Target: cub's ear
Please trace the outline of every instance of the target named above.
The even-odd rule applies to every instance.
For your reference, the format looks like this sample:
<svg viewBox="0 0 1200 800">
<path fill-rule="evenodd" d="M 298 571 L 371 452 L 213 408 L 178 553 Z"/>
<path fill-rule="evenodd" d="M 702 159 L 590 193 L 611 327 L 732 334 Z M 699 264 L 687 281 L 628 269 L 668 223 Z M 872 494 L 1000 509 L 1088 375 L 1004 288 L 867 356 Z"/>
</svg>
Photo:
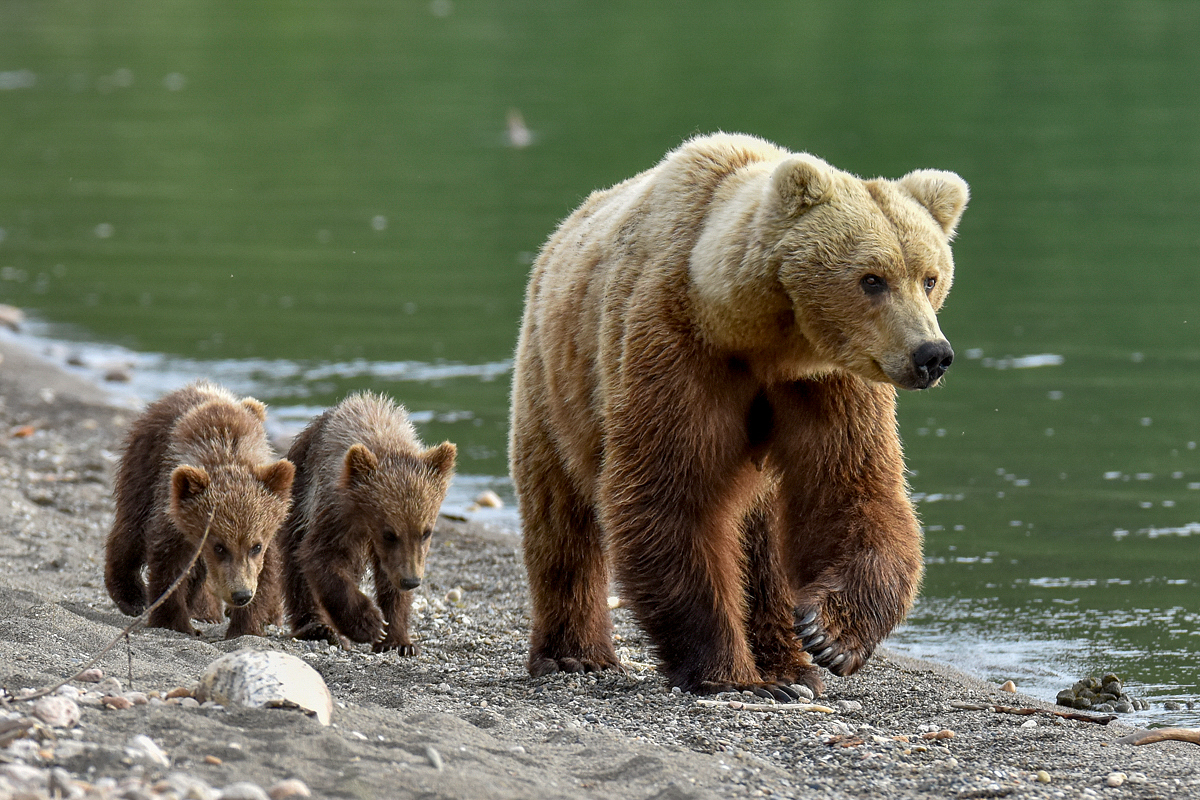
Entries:
<svg viewBox="0 0 1200 800">
<path fill-rule="evenodd" d="M 448 476 L 453 472 L 456 458 L 456 445 L 447 441 L 425 451 L 422 455 L 422 459 L 430 469 L 440 476 Z"/>
<path fill-rule="evenodd" d="M 282 498 L 289 498 L 295 472 L 294 465 L 286 459 L 282 459 L 272 464 L 256 467 L 255 472 L 257 479 L 272 493 Z"/>
<path fill-rule="evenodd" d="M 807 154 L 798 154 L 789 157 L 776 166 L 771 176 L 771 190 L 783 216 L 794 217 L 832 198 L 834 178 L 833 169 L 822 160 Z"/>
<path fill-rule="evenodd" d="M 265 405 L 260 401 L 252 397 L 248 397 L 241 400 L 241 405 L 261 422 L 265 422 L 267 414 Z"/>
<path fill-rule="evenodd" d="M 969 187 L 963 179 L 953 172 L 937 170 L 917 170 L 906 175 L 898 181 L 922 205 L 927 209 L 949 238 L 953 238 L 957 226 L 969 199 Z"/>
<path fill-rule="evenodd" d="M 347 487 L 355 485 L 368 477 L 378 466 L 378 459 L 372 451 L 361 443 L 356 443 L 347 450 L 344 460 L 342 476 L 342 484 Z"/>
<path fill-rule="evenodd" d="M 209 475 L 203 468 L 189 465 L 182 465 L 175 468 L 171 476 L 171 501 L 173 506 L 181 504 L 205 492 L 210 484 Z"/>
</svg>

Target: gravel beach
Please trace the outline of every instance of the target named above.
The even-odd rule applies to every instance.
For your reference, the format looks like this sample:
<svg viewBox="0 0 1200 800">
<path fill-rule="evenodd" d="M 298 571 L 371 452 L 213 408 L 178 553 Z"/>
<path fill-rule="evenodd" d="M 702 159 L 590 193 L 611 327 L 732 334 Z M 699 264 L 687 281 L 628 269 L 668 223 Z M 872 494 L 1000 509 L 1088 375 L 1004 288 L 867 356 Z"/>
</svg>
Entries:
<svg viewBox="0 0 1200 800">
<path fill-rule="evenodd" d="M 1170 741 L 1137 747 L 1117 742 L 1134 729 L 1038 714 L 956 709 L 954 703 L 1065 711 L 942 667 L 881 649 L 862 672 L 846 680 L 827 675 L 828 692 L 816 707 L 780 707 L 747 695 L 700 698 L 672 691 L 655 671 L 645 638 L 622 607 L 613 611 L 625 673 L 531 679 L 523 667 L 529 621 L 519 542 L 513 534 L 465 521 L 440 521 L 411 627 L 423 653 L 413 659 L 293 641 L 281 630 L 225 642 L 221 625 L 208 626 L 199 639 L 161 630 L 138 629 L 99 660 L 104 682 L 73 682 L 56 694 L 74 704 L 36 704 L 19 699 L 24 690 L 53 686 L 74 673 L 129 623 L 103 591 L 103 543 L 112 518 L 111 481 L 124 430 L 137 411 L 112 405 L 102 390 L 0 340 L 0 683 L 6 692 L 0 720 L 0 798 L 79 797 L 281 798 L 290 796 L 432 798 L 862 798 L 1192 798 L 1200 796 L 1200 746 Z M 206 666 L 221 655 L 247 647 L 285 651 L 303 659 L 323 675 L 335 702 L 329 727 L 295 709 L 228 709 L 167 693 L 194 685 Z"/>
</svg>

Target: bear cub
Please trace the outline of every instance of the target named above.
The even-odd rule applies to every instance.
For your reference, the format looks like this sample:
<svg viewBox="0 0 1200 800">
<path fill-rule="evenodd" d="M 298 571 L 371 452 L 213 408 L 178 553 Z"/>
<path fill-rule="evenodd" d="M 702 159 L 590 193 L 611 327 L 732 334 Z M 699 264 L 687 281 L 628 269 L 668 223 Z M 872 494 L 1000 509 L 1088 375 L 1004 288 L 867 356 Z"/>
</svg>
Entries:
<svg viewBox="0 0 1200 800">
<path fill-rule="evenodd" d="M 223 388 L 201 380 L 153 402 L 131 426 L 115 481 L 116 513 L 106 546 L 105 582 L 109 595 L 124 614 L 137 615 L 161 596 L 184 570 L 208 529 L 201 556 L 176 591 L 150 614 L 148 625 L 196 635 L 191 619 L 219 622 L 222 602 L 230 619 L 226 639 L 248 634 L 261 635 L 264 624 L 282 622 L 278 550 L 271 545 L 290 508 L 293 464 L 275 458 L 264 432 L 265 406 L 254 398 L 239 399 Z"/>
<path fill-rule="evenodd" d="M 454 469 L 457 447 L 448 441 L 427 450 L 419 443 L 405 409 L 384 396 L 360 391 L 313 420 L 293 443 L 288 455 L 296 466 L 295 502 L 282 533 L 286 609 L 295 639 L 325 640 L 347 648 L 348 642 L 371 643 L 375 652 L 395 650 L 406 657 L 420 652 L 409 636 L 408 625 L 413 590 L 421 583 L 434 526 Z M 373 574 L 375 603 L 361 592 L 358 585 L 369 565 Z"/>
</svg>

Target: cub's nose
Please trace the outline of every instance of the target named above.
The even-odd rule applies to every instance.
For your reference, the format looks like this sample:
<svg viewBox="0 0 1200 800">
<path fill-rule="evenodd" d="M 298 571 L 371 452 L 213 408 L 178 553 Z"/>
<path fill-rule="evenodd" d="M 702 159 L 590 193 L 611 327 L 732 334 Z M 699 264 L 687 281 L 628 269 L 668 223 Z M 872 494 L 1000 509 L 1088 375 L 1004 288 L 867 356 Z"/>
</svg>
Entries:
<svg viewBox="0 0 1200 800">
<path fill-rule="evenodd" d="M 942 377 L 953 361 L 953 351 L 949 343 L 943 340 L 924 342 L 913 354 L 913 368 L 918 388 L 927 388 L 935 383 Z"/>
<path fill-rule="evenodd" d="M 231 601 L 233 605 L 240 607 L 247 605 L 253 598 L 253 592 L 245 590 L 239 590 L 231 594 Z"/>
<path fill-rule="evenodd" d="M 404 590 L 412 590 L 420 586 L 421 582 L 421 578 L 404 578 L 400 580 L 400 587 Z"/>
</svg>

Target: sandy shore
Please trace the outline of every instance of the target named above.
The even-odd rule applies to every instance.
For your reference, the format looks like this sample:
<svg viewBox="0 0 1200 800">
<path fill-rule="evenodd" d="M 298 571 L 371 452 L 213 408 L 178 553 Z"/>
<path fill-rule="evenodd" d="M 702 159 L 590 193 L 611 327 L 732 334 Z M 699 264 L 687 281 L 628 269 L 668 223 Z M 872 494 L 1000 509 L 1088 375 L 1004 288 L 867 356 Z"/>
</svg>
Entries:
<svg viewBox="0 0 1200 800">
<path fill-rule="evenodd" d="M 323 675 L 336 702 L 329 728 L 295 710 L 229 710 L 130 695 L 138 704 L 114 711 L 89 700 L 90 684 L 74 684 L 83 713 L 77 725 L 22 727 L 32 704 L 12 698 L 24 689 L 51 686 L 71 674 L 129 623 L 110 602 L 102 585 L 103 543 L 112 516 L 111 477 L 122 434 L 133 413 L 108 404 L 103 392 L 0 340 L 0 683 L 9 693 L 0 733 L 0 796 L 51 797 L 51 782 L 61 796 L 255 797 L 286 779 L 300 779 L 316 797 L 538 798 L 879 797 L 900 798 L 1190 798 L 1200 796 L 1200 747 L 1175 741 L 1137 747 L 1116 742 L 1132 728 L 1033 715 L 957 710 L 954 702 L 1054 709 L 1030 697 L 1009 693 L 938 665 L 881 651 L 860 674 L 848 679 L 828 678 L 827 712 L 757 708 L 757 699 L 721 696 L 748 707 L 708 706 L 667 687 L 655 671 L 646 641 L 624 609 L 614 611 L 625 675 L 528 677 L 523 667 L 528 621 L 523 573 L 516 538 L 478 525 L 445 520 L 439 527 L 413 628 L 423 654 L 413 658 L 320 648 L 275 634 L 225 641 L 218 625 L 197 640 L 161 630 L 139 630 L 103 658 L 99 666 L 127 692 L 158 693 L 193 684 L 210 661 L 240 647 L 283 650 L 303 658 Z M 166 755 L 162 760 L 126 748 L 139 733 L 150 737 Z"/>
</svg>

